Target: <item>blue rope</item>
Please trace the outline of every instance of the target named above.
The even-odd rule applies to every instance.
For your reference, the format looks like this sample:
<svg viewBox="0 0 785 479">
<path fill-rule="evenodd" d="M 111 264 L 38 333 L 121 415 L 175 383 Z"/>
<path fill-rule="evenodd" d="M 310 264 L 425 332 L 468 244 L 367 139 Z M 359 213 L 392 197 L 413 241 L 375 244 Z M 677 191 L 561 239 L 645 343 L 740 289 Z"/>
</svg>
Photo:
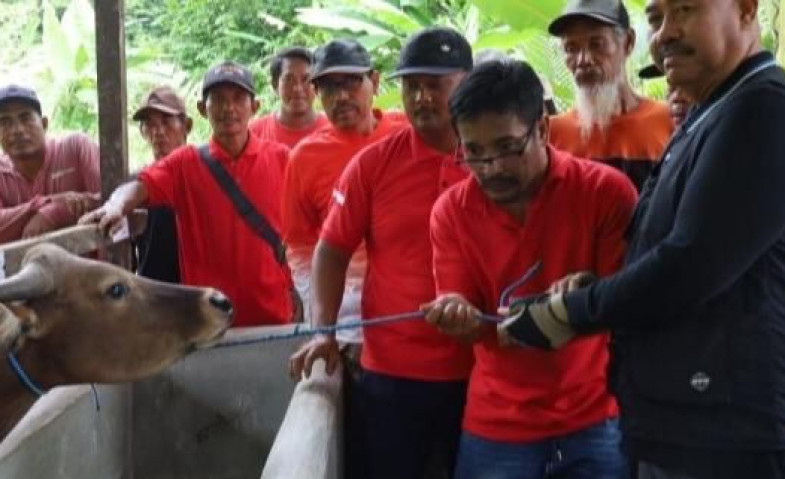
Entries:
<svg viewBox="0 0 785 479">
<path fill-rule="evenodd" d="M 43 396 L 46 392 L 44 388 L 30 377 L 19 362 L 15 353 L 9 353 L 6 357 L 8 364 L 21 384 L 33 395 L 37 397 Z"/>
<path fill-rule="evenodd" d="M 366 320 L 352 320 L 329 326 L 309 327 L 301 327 L 303 324 L 297 324 L 292 332 L 278 333 L 271 333 L 258 336 L 251 338 L 246 338 L 224 341 L 216 345 L 215 348 L 231 347 L 245 345 L 288 340 L 301 337 L 308 337 L 320 334 L 334 334 L 339 331 L 356 329 L 397 323 L 414 320 L 425 319 L 425 313 L 418 311 L 378 317 Z M 482 322 L 497 324 L 503 321 L 506 318 L 500 316 L 484 314 L 480 314 L 478 317 Z"/>
</svg>

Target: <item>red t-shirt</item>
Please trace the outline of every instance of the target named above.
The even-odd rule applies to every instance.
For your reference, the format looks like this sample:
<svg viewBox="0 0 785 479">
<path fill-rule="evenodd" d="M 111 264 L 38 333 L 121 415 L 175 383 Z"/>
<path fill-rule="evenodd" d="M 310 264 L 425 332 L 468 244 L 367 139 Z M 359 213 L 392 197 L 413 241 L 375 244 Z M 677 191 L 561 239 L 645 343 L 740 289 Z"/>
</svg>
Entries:
<svg viewBox="0 0 785 479">
<path fill-rule="evenodd" d="M 545 292 L 551 283 L 574 271 L 591 270 L 602 276 L 613 273 L 621 264 L 625 247 L 623 235 L 636 201 L 636 192 L 629 180 L 616 170 L 596 163 L 581 160 L 550 148 L 550 169 L 544 184 L 533 200 L 523 225 L 487 198 L 473 177 L 448 190 L 434 206 L 431 223 L 437 293 L 460 293 L 485 313 L 495 314 L 502 291 L 518 279 L 534 264 L 541 260 L 542 269 L 531 281 L 513 292 L 515 297 Z M 517 442 L 533 441 L 573 432 L 617 415 L 617 405 L 607 389 L 608 336 L 604 334 L 579 337 L 558 350 L 551 352 L 525 348 L 502 348 L 497 344 L 495 327 L 488 324 L 474 350 L 476 362 L 471 377 L 463 426 L 468 432 L 493 440 Z"/>
<path fill-rule="evenodd" d="M 456 164 L 453 155 L 439 153 L 425 144 L 412 128 L 408 127 L 366 148 L 356 155 L 346 168 L 336 188 L 335 198 L 321 233 L 322 240 L 351 254 L 364 240 L 369 261 L 363 289 L 361 309 L 363 318 L 369 319 L 381 316 L 417 311 L 422 304 L 432 300 L 435 295 L 432 268 L 432 253 L 429 238 L 429 220 L 431 208 L 438 197 L 448 187 L 466 177 L 467 171 Z M 376 372 L 404 378 L 436 381 L 467 379 L 472 363 L 471 348 L 441 334 L 422 319 L 365 328 L 361 363 L 364 368 Z"/>
<path fill-rule="evenodd" d="M 293 315 L 289 291 L 291 282 L 287 268 L 280 266 L 271 247 L 251 230 L 201 160 L 195 147 L 188 145 L 180 148 L 146 168 L 138 176 L 147 187 L 150 206 L 164 205 L 173 209 L 176 215 L 182 280 L 185 284 L 215 287 L 223 292 L 232 300 L 235 310 L 234 326 L 244 326 L 287 323 Z M 243 153 L 234 161 L 212 138 L 209 143 L 210 152 L 225 168 L 241 190 L 273 227 L 280 231 L 280 201 L 284 167 L 287 161 L 288 149 L 282 145 L 257 139 L 254 135 L 250 135 Z"/>
<path fill-rule="evenodd" d="M 281 143 L 290 148 L 292 148 L 304 138 L 329 124 L 328 119 L 322 114 L 317 115 L 316 119 L 312 125 L 303 129 L 292 129 L 287 127 L 278 121 L 275 111 L 265 116 L 253 119 L 249 124 L 250 131 L 260 139 Z"/>
</svg>

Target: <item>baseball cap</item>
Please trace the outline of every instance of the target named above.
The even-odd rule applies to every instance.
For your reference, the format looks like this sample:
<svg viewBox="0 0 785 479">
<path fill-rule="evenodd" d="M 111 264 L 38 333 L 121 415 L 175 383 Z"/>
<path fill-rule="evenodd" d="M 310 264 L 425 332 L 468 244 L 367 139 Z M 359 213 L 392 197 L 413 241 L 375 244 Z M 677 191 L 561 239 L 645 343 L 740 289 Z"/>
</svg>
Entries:
<svg viewBox="0 0 785 479">
<path fill-rule="evenodd" d="M 354 40 L 348 39 L 337 39 L 317 48 L 314 53 L 314 62 L 310 79 L 312 81 L 323 75 L 334 73 L 367 73 L 373 69 L 369 53 L 361 44 Z"/>
<path fill-rule="evenodd" d="M 37 111 L 41 115 L 42 111 L 40 102 L 35 91 L 31 89 L 15 84 L 10 84 L 0 88 L 0 104 L 13 100 L 26 102 L 31 104 Z"/>
<path fill-rule="evenodd" d="M 638 73 L 638 77 L 642 79 L 651 79 L 658 78 L 664 76 L 664 74 L 658 66 L 654 64 L 651 64 L 641 69 Z"/>
<path fill-rule="evenodd" d="M 551 22 L 548 28 L 550 34 L 557 36 L 561 35 L 569 22 L 577 18 L 590 18 L 609 25 L 630 29 L 629 13 L 621 0 L 570 0 L 561 15 Z"/>
<path fill-rule="evenodd" d="M 208 90 L 218 84 L 228 83 L 243 88 L 251 94 L 256 95 L 253 75 L 248 68 L 236 62 L 227 60 L 212 67 L 208 70 L 204 77 L 202 87 L 202 93 L 203 97 L 207 95 Z"/>
<path fill-rule="evenodd" d="M 139 107 L 133 115 L 132 119 L 136 121 L 142 120 L 147 112 L 151 110 L 155 110 L 170 115 L 186 115 L 186 107 L 184 102 L 172 88 L 167 86 L 160 86 L 155 88 L 147 94 Z"/>
<path fill-rule="evenodd" d="M 389 77 L 393 78 L 412 74 L 443 75 L 463 71 L 470 71 L 473 66 L 472 50 L 467 40 L 459 33 L 453 29 L 441 27 L 423 29 L 411 36 L 402 50 L 395 70 Z"/>
</svg>

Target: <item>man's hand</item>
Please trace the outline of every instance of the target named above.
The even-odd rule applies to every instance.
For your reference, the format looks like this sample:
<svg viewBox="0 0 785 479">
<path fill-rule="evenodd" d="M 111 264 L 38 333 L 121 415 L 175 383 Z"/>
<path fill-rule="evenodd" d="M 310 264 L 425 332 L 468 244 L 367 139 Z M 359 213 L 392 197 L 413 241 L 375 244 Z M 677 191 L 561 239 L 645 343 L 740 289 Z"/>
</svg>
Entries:
<svg viewBox="0 0 785 479">
<path fill-rule="evenodd" d="M 100 205 L 100 195 L 97 193 L 68 191 L 50 195 L 49 198 L 54 202 L 58 202 L 64 204 L 70 213 L 75 217 L 79 217 L 96 208 Z"/>
<path fill-rule="evenodd" d="M 587 271 L 583 271 L 568 275 L 553 283 L 548 290 L 548 294 L 565 293 L 588 286 L 597 280 L 598 278 L 593 272 Z"/>
<path fill-rule="evenodd" d="M 323 359 L 326 364 L 325 369 L 328 375 L 332 375 L 336 370 L 340 360 L 340 354 L 337 341 L 332 335 L 317 335 L 306 343 L 294 354 L 290 357 L 289 364 L 289 373 L 293 380 L 299 381 L 304 373 L 306 378 L 310 377 L 313 365 L 317 359 Z"/>
<path fill-rule="evenodd" d="M 39 212 L 32 216 L 30 220 L 27 223 L 22 232 L 22 238 L 25 239 L 41 235 L 57 228 L 52 223 Z"/>
<path fill-rule="evenodd" d="M 529 346 L 544 349 L 558 349 L 570 340 L 576 334 L 569 323 L 567 313 L 562 294 L 547 294 L 525 298 L 515 302 L 510 307 L 499 311 L 509 317 L 504 322 L 498 325 L 497 330 L 499 344 L 503 346 Z"/>
<path fill-rule="evenodd" d="M 78 224 L 82 225 L 85 224 L 98 223 L 99 229 L 108 237 L 118 231 L 121 226 L 124 216 L 122 209 L 114 205 L 111 201 L 107 201 L 104 205 L 99 208 L 84 215 L 79 219 Z"/>
<path fill-rule="evenodd" d="M 443 333 L 465 342 L 474 342 L 480 337 L 482 323 L 479 317 L 481 312 L 460 294 L 447 294 L 438 297 L 433 301 L 421 306 L 420 310 L 425 313 L 425 320 L 435 326 Z"/>
</svg>

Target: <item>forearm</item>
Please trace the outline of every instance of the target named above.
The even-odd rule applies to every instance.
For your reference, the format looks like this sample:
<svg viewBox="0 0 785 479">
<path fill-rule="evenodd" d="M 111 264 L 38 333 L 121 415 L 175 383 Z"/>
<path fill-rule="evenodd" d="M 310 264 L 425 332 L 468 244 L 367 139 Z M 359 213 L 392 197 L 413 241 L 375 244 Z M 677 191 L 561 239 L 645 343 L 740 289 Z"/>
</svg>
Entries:
<svg viewBox="0 0 785 479">
<path fill-rule="evenodd" d="M 107 201 L 106 205 L 120 212 L 124 215 L 130 214 L 136 208 L 145 204 L 148 198 L 148 192 L 144 183 L 138 180 L 134 180 L 126 183 L 118 187 L 111 195 Z"/>
<path fill-rule="evenodd" d="M 329 326 L 335 324 L 340 307 L 344 290 L 346 274 L 351 255 L 320 240 L 316 247 L 312 264 L 311 303 L 311 317 L 314 326 Z"/>
<path fill-rule="evenodd" d="M 311 266 L 314 250 L 313 246 L 294 244 L 288 244 L 286 250 L 287 256 L 287 260 L 291 273 L 294 286 L 301 299 L 303 308 L 303 316 L 306 322 L 309 322 L 311 317 L 310 297 L 311 281 Z"/>
<path fill-rule="evenodd" d="M 46 202 L 45 197 L 34 197 L 31 201 L 11 207 L 4 208 L 0 208 L 0 243 L 8 242 L 20 239 L 23 231 L 28 222 Z"/>
</svg>

